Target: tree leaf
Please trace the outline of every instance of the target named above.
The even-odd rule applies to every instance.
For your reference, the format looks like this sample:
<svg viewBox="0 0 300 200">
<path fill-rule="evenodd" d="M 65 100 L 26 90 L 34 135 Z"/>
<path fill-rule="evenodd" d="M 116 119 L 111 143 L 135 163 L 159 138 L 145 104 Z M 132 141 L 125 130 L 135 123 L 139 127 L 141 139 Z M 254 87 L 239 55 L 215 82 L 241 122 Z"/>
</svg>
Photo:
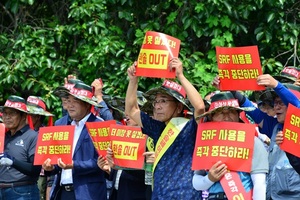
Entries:
<svg viewBox="0 0 300 200">
<path fill-rule="evenodd" d="M 261 40 L 264 34 L 265 33 L 261 32 L 256 35 L 256 40 L 259 41 Z"/>
<path fill-rule="evenodd" d="M 275 13 L 270 13 L 267 20 L 268 23 L 274 19 L 275 15 Z"/>
<path fill-rule="evenodd" d="M 231 21 L 228 16 L 223 16 L 220 21 L 222 27 L 228 27 L 226 28 L 230 27 L 231 23 Z"/>
</svg>

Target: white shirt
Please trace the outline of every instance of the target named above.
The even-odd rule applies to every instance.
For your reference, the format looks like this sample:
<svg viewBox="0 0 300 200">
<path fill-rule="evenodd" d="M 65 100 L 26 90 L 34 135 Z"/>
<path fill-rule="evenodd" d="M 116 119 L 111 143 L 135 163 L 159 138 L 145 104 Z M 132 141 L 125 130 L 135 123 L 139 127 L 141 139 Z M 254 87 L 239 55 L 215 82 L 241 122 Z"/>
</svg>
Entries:
<svg viewBox="0 0 300 200">
<path fill-rule="evenodd" d="M 88 118 L 90 117 L 91 113 L 90 113 L 87 115 L 77 123 L 73 120 L 70 124 L 75 126 L 75 129 L 73 141 L 72 158 L 73 157 L 74 153 L 74 151 L 76 148 L 77 143 L 80 136 L 82 130 Z M 61 178 L 60 184 L 63 185 L 69 184 L 73 184 L 72 173 L 72 169 L 62 169 Z"/>
<path fill-rule="evenodd" d="M 120 177 L 122 173 L 122 170 L 118 170 L 117 173 L 115 182 L 114 186 L 117 191 L 118 189 Z"/>
</svg>

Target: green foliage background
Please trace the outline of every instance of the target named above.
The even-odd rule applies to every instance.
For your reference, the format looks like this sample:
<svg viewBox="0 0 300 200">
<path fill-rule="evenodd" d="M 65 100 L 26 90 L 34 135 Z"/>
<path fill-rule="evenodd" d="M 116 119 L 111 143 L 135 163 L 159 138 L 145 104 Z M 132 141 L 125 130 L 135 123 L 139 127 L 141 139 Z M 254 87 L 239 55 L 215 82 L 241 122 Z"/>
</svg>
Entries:
<svg viewBox="0 0 300 200">
<path fill-rule="evenodd" d="M 58 114 L 60 113 L 60 102 L 52 93 L 54 88 L 63 84 L 63 78 L 70 74 L 75 74 L 80 79 L 89 84 L 96 78 L 101 77 L 104 82 L 104 93 L 124 97 L 128 81 L 126 70 L 137 58 L 145 32 L 149 30 L 162 32 L 178 38 L 182 41 L 180 55 L 185 67 L 185 74 L 203 96 L 214 89 L 209 85 L 217 71 L 215 52 L 215 46 L 222 46 L 231 47 L 235 46 L 258 45 L 264 73 L 278 74 L 285 65 L 299 66 L 299 54 L 300 2 L 296 0 L 247 0 L 243 1 L 231 0 L 169 0 L 163 1 L 153 0 L 149 1 L 133 0 L 5 0 L 0 2 L 0 100 L 1 106 L 9 95 L 14 94 L 27 98 L 28 95 L 43 96 L 51 110 Z M 160 79 L 150 79 L 142 78 L 140 82 L 140 90 L 145 91 L 162 83 Z"/>
</svg>

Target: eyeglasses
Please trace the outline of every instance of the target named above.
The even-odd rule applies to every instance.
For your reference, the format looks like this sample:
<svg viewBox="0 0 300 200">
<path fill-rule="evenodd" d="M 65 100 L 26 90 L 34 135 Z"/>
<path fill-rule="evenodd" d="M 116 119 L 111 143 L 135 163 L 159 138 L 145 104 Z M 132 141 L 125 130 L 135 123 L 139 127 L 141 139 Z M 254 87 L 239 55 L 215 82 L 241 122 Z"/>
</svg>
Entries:
<svg viewBox="0 0 300 200">
<path fill-rule="evenodd" d="M 14 117 L 18 115 L 20 113 L 17 111 L 13 111 L 9 112 L 3 112 L 3 118 L 8 117 Z"/>
<path fill-rule="evenodd" d="M 274 107 L 278 105 L 279 106 L 285 106 L 285 104 L 281 101 L 274 101 L 273 105 L 274 103 Z"/>
<path fill-rule="evenodd" d="M 152 106 L 154 107 L 158 104 L 161 104 L 159 105 L 163 106 L 167 105 L 167 102 L 171 101 L 175 101 L 175 100 L 161 99 L 159 100 L 155 100 L 152 102 Z"/>
</svg>

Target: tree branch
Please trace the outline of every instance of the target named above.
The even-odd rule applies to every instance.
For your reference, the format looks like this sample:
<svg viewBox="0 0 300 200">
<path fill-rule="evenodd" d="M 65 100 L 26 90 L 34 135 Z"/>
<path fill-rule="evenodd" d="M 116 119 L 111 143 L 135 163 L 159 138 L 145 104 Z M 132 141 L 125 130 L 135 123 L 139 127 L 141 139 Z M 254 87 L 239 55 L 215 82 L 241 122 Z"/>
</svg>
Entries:
<svg viewBox="0 0 300 200">
<path fill-rule="evenodd" d="M 9 17 L 13 23 L 15 23 L 15 19 L 14 18 L 11 14 L 6 8 L 3 4 L 0 3 L 1 8 L 2 8 Z"/>
</svg>

